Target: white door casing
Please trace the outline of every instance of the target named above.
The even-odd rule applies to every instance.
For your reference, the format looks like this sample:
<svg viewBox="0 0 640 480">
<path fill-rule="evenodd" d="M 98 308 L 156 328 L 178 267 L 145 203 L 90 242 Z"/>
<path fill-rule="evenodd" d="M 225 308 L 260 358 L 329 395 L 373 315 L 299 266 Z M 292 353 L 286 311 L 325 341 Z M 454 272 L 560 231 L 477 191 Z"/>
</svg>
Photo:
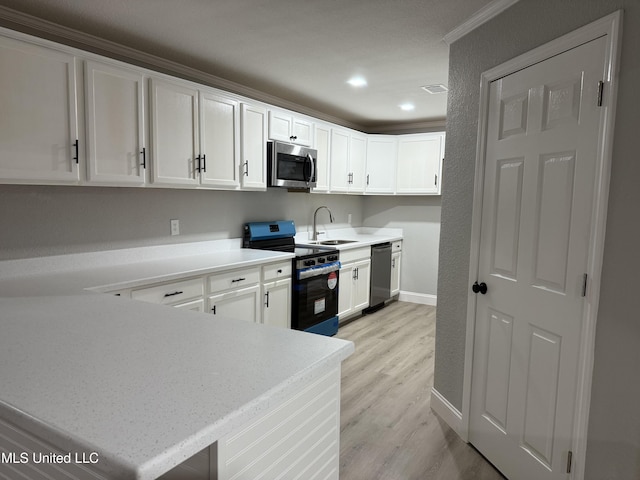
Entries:
<svg viewBox="0 0 640 480">
<path fill-rule="evenodd" d="M 461 437 L 466 437 L 512 478 L 567 478 L 567 452 L 574 451 L 572 478 L 582 478 L 597 306 L 605 224 L 615 99 L 615 80 L 621 16 L 618 12 L 483 74 L 470 271 L 470 280 L 487 281 L 489 292 L 486 296 L 469 294 L 469 302 Z M 601 36 L 600 40 L 569 52 L 570 59 L 560 57 L 504 79 L 500 79 Z M 569 74 L 567 67 L 574 61 L 587 65 L 584 74 Z M 596 106 L 599 79 L 606 83 L 602 107 Z M 582 299 L 583 273 L 589 273 L 589 287 Z M 488 105 L 489 91 L 496 97 L 490 101 L 488 121 L 483 105 Z M 540 76 L 523 85 L 531 71 Z M 596 44 L 600 52 L 583 53 Z"/>
</svg>

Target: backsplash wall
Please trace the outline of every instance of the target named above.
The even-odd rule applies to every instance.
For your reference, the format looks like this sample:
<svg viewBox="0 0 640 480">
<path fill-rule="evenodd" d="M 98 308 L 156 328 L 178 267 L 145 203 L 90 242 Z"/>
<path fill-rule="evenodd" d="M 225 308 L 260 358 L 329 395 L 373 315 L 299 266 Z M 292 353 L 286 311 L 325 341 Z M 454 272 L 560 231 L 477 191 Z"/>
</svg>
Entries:
<svg viewBox="0 0 640 480">
<path fill-rule="evenodd" d="M 270 189 L 265 192 L 245 192 L 173 189 L 52 186 L 0 185 L 0 260 L 176 243 L 241 237 L 243 223 L 250 221 L 266 221 L 280 219 L 293 219 L 299 232 L 310 230 L 314 210 L 321 205 L 328 205 L 337 221 L 330 225 L 326 210 L 318 214 L 318 222 L 322 230 L 348 227 L 348 214 L 352 215 L 352 226 L 357 227 L 363 224 L 363 197 L 358 196 L 291 193 L 281 189 Z M 178 219 L 180 223 L 180 236 L 170 236 L 170 219 Z"/>
</svg>

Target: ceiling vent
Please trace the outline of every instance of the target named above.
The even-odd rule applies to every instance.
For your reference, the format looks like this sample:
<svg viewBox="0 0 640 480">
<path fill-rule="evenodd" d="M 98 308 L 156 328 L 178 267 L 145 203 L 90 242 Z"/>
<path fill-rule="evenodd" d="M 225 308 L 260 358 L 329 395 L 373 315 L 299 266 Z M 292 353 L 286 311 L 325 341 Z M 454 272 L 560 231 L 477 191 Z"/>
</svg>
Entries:
<svg viewBox="0 0 640 480">
<path fill-rule="evenodd" d="M 420 87 L 422 88 L 422 89 L 430 94 L 435 94 L 444 93 L 448 91 L 448 89 L 445 85 L 441 84 L 437 84 L 433 85 L 428 85 Z"/>
</svg>

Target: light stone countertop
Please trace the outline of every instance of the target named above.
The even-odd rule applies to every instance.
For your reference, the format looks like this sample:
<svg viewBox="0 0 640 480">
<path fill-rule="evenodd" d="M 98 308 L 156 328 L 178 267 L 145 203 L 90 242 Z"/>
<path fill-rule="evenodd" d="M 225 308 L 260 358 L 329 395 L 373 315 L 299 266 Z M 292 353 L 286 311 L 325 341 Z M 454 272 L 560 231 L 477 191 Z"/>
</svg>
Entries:
<svg viewBox="0 0 640 480">
<path fill-rule="evenodd" d="M 233 268 L 257 265 L 290 258 L 291 254 L 250 250 L 230 249 L 225 251 L 114 263 L 112 259 L 85 268 L 75 265 L 59 273 L 43 264 L 27 266 L 23 276 L 14 276 L 16 263 L 9 262 L 0 280 L 0 418 L 56 445 L 61 451 L 99 452 L 98 470 L 116 479 L 153 479 L 282 401 L 305 384 L 340 364 L 355 349 L 351 342 L 297 331 L 216 318 L 210 315 L 88 292 L 86 286 L 104 291 L 114 288 L 129 288 L 146 283 L 176 279 Z"/>
</svg>

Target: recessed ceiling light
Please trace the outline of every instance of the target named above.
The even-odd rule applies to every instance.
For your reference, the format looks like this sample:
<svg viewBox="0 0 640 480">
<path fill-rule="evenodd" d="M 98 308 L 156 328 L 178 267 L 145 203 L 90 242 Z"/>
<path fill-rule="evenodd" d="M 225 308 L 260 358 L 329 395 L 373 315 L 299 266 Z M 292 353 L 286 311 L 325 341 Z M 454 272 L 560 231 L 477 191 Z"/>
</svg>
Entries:
<svg viewBox="0 0 640 480">
<path fill-rule="evenodd" d="M 410 103 L 405 103 L 398 106 L 404 111 L 411 111 L 415 109 L 415 105 Z"/>
<path fill-rule="evenodd" d="M 360 76 L 355 76 L 353 77 L 346 82 L 350 84 L 350 85 L 354 87 L 359 88 L 367 86 L 367 82 L 365 78 Z"/>
<path fill-rule="evenodd" d="M 430 85 L 422 86 L 421 88 L 427 92 L 431 94 L 433 94 L 444 93 L 448 91 L 448 87 L 442 84 L 433 84 L 435 85 Z"/>
</svg>

